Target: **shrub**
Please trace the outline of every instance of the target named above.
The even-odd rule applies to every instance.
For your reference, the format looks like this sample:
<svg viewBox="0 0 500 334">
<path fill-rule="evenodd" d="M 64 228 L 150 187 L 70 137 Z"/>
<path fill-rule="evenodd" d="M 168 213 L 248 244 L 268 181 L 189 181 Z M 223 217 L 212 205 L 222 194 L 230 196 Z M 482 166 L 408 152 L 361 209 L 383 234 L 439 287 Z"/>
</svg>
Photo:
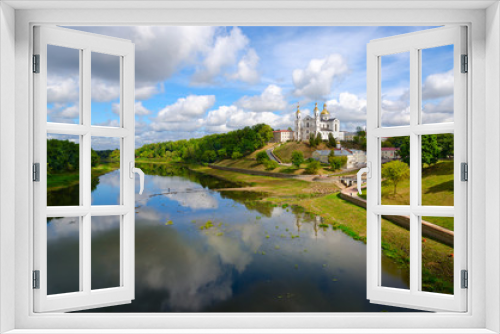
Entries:
<svg viewBox="0 0 500 334">
<path fill-rule="evenodd" d="M 265 162 L 263 163 L 266 168 L 266 170 L 272 170 L 276 169 L 279 165 L 276 161 L 269 160 L 265 160 L 267 161 L 263 161 Z"/>
<path fill-rule="evenodd" d="M 270 160 L 269 157 L 265 151 L 260 151 L 262 152 L 257 153 L 256 158 L 257 162 L 261 164 L 264 164 L 265 162 Z"/>
<path fill-rule="evenodd" d="M 306 174 L 308 174 L 312 175 L 317 174 L 319 170 L 321 167 L 321 165 L 319 161 L 315 161 L 315 160 L 311 162 L 310 162 L 307 168 L 306 169 Z"/>
<path fill-rule="evenodd" d="M 304 157 L 302 152 L 297 150 L 296 150 L 292 152 L 292 156 L 291 159 L 292 163 L 295 167 L 300 168 L 300 166 L 304 161 Z"/>
</svg>

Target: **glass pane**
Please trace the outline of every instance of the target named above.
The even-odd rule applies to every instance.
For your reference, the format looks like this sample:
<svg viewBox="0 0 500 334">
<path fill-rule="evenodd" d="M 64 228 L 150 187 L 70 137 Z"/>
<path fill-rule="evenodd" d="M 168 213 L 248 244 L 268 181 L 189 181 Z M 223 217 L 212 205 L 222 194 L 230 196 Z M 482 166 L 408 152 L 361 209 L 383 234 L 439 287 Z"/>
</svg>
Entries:
<svg viewBox="0 0 500 334">
<path fill-rule="evenodd" d="M 381 56 L 381 127 L 405 126 L 410 125 L 410 113 L 409 109 L 410 97 L 409 91 L 410 85 L 410 61 L 409 52 L 406 52 L 397 54 Z"/>
<path fill-rule="evenodd" d="M 91 289 L 100 289 L 120 286 L 120 216 L 93 216 L 91 219 L 91 233 L 92 237 L 91 244 Z"/>
<path fill-rule="evenodd" d="M 95 125 L 116 127 L 120 127 L 120 57 L 116 56 L 92 52 L 91 59 L 91 74 L 92 78 L 91 83 L 91 124 Z"/>
<path fill-rule="evenodd" d="M 91 151 L 92 175 L 91 185 L 92 193 L 92 205 L 121 205 L 120 194 L 120 157 L 121 139 L 110 137 L 92 137 L 91 141 L 92 153 Z"/>
<path fill-rule="evenodd" d="M 426 49 L 421 50 L 421 63 L 422 91 L 421 112 L 422 124 L 449 122 L 453 122 L 454 118 L 454 75 L 453 71 L 454 67 L 454 45 L 450 45 Z"/>
<path fill-rule="evenodd" d="M 80 264 L 80 246 L 79 242 L 80 234 L 80 217 L 72 217 L 70 218 L 47 218 L 47 295 L 80 291 L 79 270 Z"/>
<path fill-rule="evenodd" d="M 79 124 L 80 122 L 80 50 L 57 46 L 47 45 L 47 121 L 50 122 Z"/>
<path fill-rule="evenodd" d="M 381 286 L 394 288 L 409 289 L 410 252 L 410 219 L 406 216 L 382 216 L 381 227 L 381 248 L 382 252 L 381 263 L 382 267 Z"/>
<path fill-rule="evenodd" d="M 80 205 L 80 190 L 79 186 L 80 178 L 80 174 L 79 170 L 80 162 L 79 158 L 80 152 L 80 137 L 76 135 L 47 134 L 47 206 L 76 206 Z"/>
<path fill-rule="evenodd" d="M 422 205 L 445 206 L 454 206 L 454 161 L 453 157 L 454 151 L 454 134 L 439 134 L 437 135 L 425 135 L 421 136 L 422 164 Z"/>
<path fill-rule="evenodd" d="M 410 154 L 410 136 L 402 136 L 400 137 L 386 137 L 381 139 L 381 200 L 381 205 L 410 205 L 410 168 L 409 164 Z"/>
<path fill-rule="evenodd" d="M 454 217 L 422 217 L 422 291 L 450 294 L 453 294 L 454 270 L 454 237 L 453 233 L 454 227 Z"/>
</svg>

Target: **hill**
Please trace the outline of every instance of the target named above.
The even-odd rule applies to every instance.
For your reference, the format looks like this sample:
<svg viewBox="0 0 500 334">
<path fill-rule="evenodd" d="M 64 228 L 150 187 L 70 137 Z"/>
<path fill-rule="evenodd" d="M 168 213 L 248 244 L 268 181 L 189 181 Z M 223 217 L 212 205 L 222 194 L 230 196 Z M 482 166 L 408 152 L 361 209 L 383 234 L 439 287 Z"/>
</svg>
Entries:
<svg viewBox="0 0 500 334">
<path fill-rule="evenodd" d="M 314 151 L 319 150 L 331 150 L 325 143 L 322 143 L 315 148 L 311 148 L 308 143 L 304 142 L 298 142 L 293 141 L 291 142 L 283 143 L 275 147 L 274 154 L 284 163 L 290 163 L 291 161 L 292 152 L 297 150 L 302 152 L 305 159 L 311 158 Z"/>
</svg>

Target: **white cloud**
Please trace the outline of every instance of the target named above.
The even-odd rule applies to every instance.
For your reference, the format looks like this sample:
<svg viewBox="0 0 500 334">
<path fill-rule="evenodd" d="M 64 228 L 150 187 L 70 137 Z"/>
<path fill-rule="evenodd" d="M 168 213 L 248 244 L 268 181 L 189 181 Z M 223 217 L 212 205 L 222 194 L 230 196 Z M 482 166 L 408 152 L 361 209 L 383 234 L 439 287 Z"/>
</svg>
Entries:
<svg viewBox="0 0 500 334">
<path fill-rule="evenodd" d="M 252 126 L 256 124 L 263 123 L 267 124 L 274 128 L 286 128 L 293 125 L 294 112 L 283 115 L 278 115 L 271 112 L 259 112 L 245 111 L 233 105 L 231 106 L 222 106 L 215 110 L 210 111 L 207 116 L 205 122 L 205 129 L 209 132 L 225 132 L 242 128 L 246 126 Z"/>
<path fill-rule="evenodd" d="M 286 109 L 287 104 L 284 97 L 282 93 L 282 89 L 278 86 L 274 85 L 270 85 L 263 91 L 262 95 L 249 97 L 245 96 L 238 100 L 236 103 L 237 106 L 244 109 L 256 112 L 273 111 L 277 111 Z"/>
<path fill-rule="evenodd" d="M 328 111 L 330 112 L 330 115 L 340 120 L 341 127 L 341 131 L 354 131 L 359 126 L 366 126 L 366 99 L 358 97 L 357 95 L 347 92 L 341 92 L 338 99 L 333 99 L 326 102 Z"/>
<path fill-rule="evenodd" d="M 381 120 L 382 126 L 405 126 L 410 124 L 409 92 L 406 88 L 405 90 L 397 92 L 397 90 L 391 92 L 386 95 L 382 96 L 381 106 L 382 110 Z M 397 94 L 401 94 L 398 96 Z"/>
<path fill-rule="evenodd" d="M 56 75 L 48 75 L 47 82 L 47 103 L 58 103 L 75 102 L 79 101 L 79 82 L 78 77 L 60 77 Z"/>
<path fill-rule="evenodd" d="M 137 115 L 141 115 L 141 116 L 145 115 L 149 115 L 151 112 L 152 111 L 143 106 L 141 101 L 137 101 L 136 103 L 135 101 L 135 114 Z"/>
<path fill-rule="evenodd" d="M 175 131 L 185 131 L 197 129 L 202 125 L 203 121 L 201 118 L 211 106 L 212 107 L 215 102 L 215 95 L 190 95 L 185 98 L 179 98 L 174 104 L 167 106 L 159 112 L 151 126 L 153 130 L 160 131 L 164 130 Z"/>
<path fill-rule="evenodd" d="M 145 100 L 149 99 L 153 96 L 163 91 L 163 86 L 160 90 L 156 85 L 147 85 L 149 86 L 137 87 L 136 86 L 135 93 L 135 99 L 138 100 Z"/>
<path fill-rule="evenodd" d="M 422 96 L 423 100 L 427 100 L 434 99 L 447 96 L 452 95 L 454 90 L 454 79 L 453 70 L 442 73 L 433 74 L 428 76 L 425 80 L 422 89 Z"/>
<path fill-rule="evenodd" d="M 236 63 L 238 54 L 241 51 L 248 45 L 249 41 L 239 28 L 234 27 L 228 35 L 217 36 L 213 47 L 208 50 L 202 64 L 202 67 L 197 70 L 192 79 L 194 84 L 205 84 L 212 83 L 216 76 L 220 74 L 223 69 Z"/>
<path fill-rule="evenodd" d="M 92 87 L 91 91 L 92 101 L 101 102 L 109 102 L 118 99 L 120 96 L 120 84 L 112 81 L 107 81 L 95 78 L 97 79 L 92 79 L 91 83 Z"/>
<path fill-rule="evenodd" d="M 55 103 L 51 108 L 47 110 L 48 114 L 48 119 L 50 122 L 63 123 L 78 123 L 79 117 L 79 107 L 77 104 Z"/>
<path fill-rule="evenodd" d="M 249 83 L 254 83 L 258 82 L 260 78 L 259 74 L 256 69 L 259 62 L 259 57 L 254 49 L 250 48 L 245 56 L 242 57 L 238 63 L 238 67 L 237 72 L 229 77 L 234 80 L 238 80 Z"/>
<path fill-rule="evenodd" d="M 346 74 L 348 70 L 346 59 L 341 54 L 332 54 L 322 59 L 312 59 L 305 69 L 295 69 L 292 75 L 293 83 L 295 87 L 294 94 L 297 96 L 303 96 L 312 99 L 317 99 L 329 95 L 331 91 L 334 79 Z"/>
<path fill-rule="evenodd" d="M 432 123 L 453 122 L 454 118 L 454 100 L 453 96 L 449 96 L 440 100 L 436 103 L 428 103 L 423 106 L 422 115 L 422 119 L 423 123 Z"/>
</svg>

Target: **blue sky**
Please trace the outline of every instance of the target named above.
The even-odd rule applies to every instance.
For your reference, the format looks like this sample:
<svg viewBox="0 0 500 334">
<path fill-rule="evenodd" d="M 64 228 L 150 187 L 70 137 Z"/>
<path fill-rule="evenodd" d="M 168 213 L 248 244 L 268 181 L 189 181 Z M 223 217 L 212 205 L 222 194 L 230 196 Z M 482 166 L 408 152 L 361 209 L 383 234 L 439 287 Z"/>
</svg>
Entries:
<svg viewBox="0 0 500 334">
<path fill-rule="evenodd" d="M 325 102 L 332 116 L 340 119 L 342 131 L 353 131 L 358 126 L 364 126 L 366 118 L 366 44 L 371 40 L 431 28 L 427 27 L 166 27 L 141 26 L 137 27 L 70 27 L 75 29 L 132 40 L 136 46 L 136 142 L 138 147 L 146 143 L 197 137 L 213 133 L 225 132 L 263 122 L 277 129 L 292 127 L 297 104 L 300 103 L 302 115 L 309 114 L 317 101 L 320 109 Z M 423 118 L 426 123 L 452 120 L 453 101 L 452 46 L 422 51 L 423 99 Z M 78 58 L 74 51 L 51 46 L 49 50 L 48 71 L 48 121 L 78 123 Z M 92 54 L 92 124 L 114 126 L 118 125 L 117 106 L 119 99 L 118 59 L 112 56 Z M 383 96 L 383 124 L 389 126 L 406 124 L 408 120 L 408 57 L 401 53 L 382 60 Z M 104 139 L 96 148 L 111 148 Z"/>
</svg>

